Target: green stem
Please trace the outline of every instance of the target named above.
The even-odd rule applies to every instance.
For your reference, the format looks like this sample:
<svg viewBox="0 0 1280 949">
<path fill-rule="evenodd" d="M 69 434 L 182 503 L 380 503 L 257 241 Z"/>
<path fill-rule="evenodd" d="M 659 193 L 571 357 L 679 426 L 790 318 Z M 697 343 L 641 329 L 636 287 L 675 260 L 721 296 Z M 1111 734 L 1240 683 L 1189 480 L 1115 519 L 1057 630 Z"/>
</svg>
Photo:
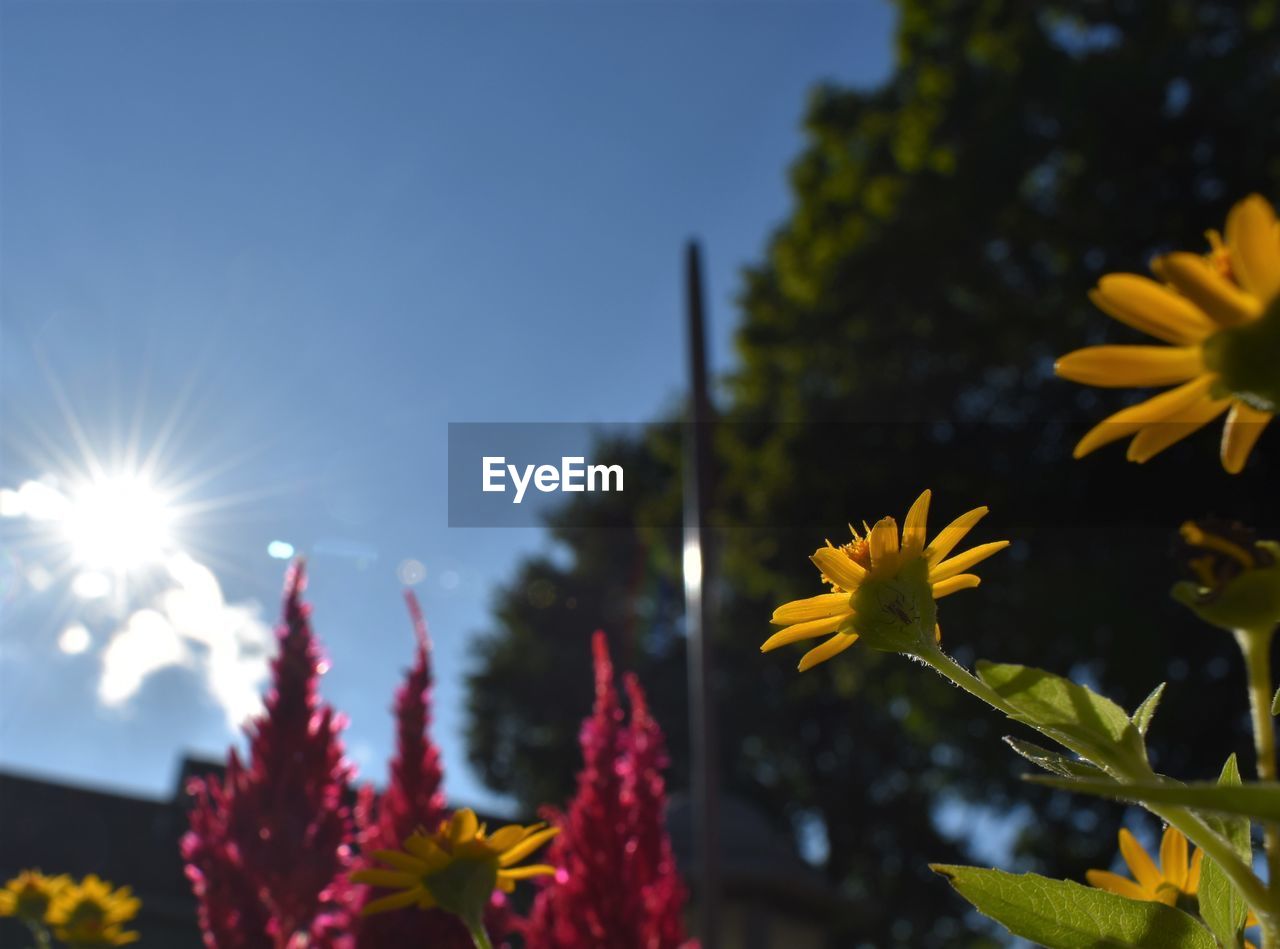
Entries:
<svg viewBox="0 0 1280 949">
<path fill-rule="evenodd" d="M 1228 841 L 1189 809 L 1176 806 L 1144 805 L 1163 820 L 1179 829 L 1186 837 L 1219 865 L 1263 923 L 1264 934 L 1280 924 L 1280 910 L 1272 893 L 1240 858 Z M 977 698 L 1006 715 L 1015 716 L 1017 712 L 1003 698 L 980 679 L 939 649 L 934 649 L 916 655 L 924 662 L 940 674 Z M 1134 781 L 1150 779 L 1150 774 L 1117 774 L 1113 777 Z M 1082 757 L 1088 757 L 1060 737 L 1054 737 L 1056 741 Z M 1280 949 L 1280 943 L 1267 943 L 1262 949 Z M 1272 762 L 1274 766 L 1274 732 L 1272 732 Z"/>
<path fill-rule="evenodd" d="M 1271 711 L 1273 684 L 1271 669 L 1271 649 L 1274 629 L 1265 627 L 1261 629 L 1236 631 L 1236 638 L 1245 660 L 1256 756 L 1256 774 L 1259 781 L 1276 781 L 1277 775 L 1275 723 Z M 1270 888 L 1274 900 L 1280 897 L 1280 827 L 1274 822 L 1263 822 L 1263 835 Z M 1271 925 L 1263 925 L 1263 949 L 1277 949 L 1280 945 L 1280 920 Z"/>
<path fill-rule="evenodd" d="M 945 653 L 939 647 L 930 651 L 919 654 L 918 657 L 937 672 L 977 698 L 1004 714 L 1011 716 L 1016 714 L 1015 710 L 984 682 Z"/>
<path fill-rule="evenodd" d="M 50 935 L 46 927 L 34 920 L 26 919 L 24 921 L 30 931 L 35 942 L 36 949 L 48 949 L 52 946 Z"/>
<path fill-rule="evenodd" d="M 477 922 L 468 922 L 467 926 L 474 943 L 476 949 L 494 949 L 488 936 L 483 923 Z"/>
</svg>

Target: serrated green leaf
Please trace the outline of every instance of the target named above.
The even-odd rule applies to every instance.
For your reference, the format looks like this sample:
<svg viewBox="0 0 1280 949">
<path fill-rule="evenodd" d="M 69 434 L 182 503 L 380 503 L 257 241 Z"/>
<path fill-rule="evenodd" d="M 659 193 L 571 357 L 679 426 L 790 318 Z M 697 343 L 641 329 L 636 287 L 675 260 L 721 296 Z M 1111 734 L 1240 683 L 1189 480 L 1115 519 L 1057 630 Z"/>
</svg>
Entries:
<svg viewBox="0 0 1280 949">
<path fill-rule="evenodd" d="M 1162 697 L 1166 684 L 1161 682 L 1136 709 L 1131 720 L 1141 735 L 1145 736 Z"/>
<path fill-rule="evenodd" d="M 1271 710 L 1272 715 L 1275 716 L 1280 715 L 1280 687 L 1274 695 Z"/>
<path fill-rule="evenodd" d="M 1200 915 L 1217 936 L 1223 945 L 1234 949 L 1240 945 L 1239 936 L 1247 914 L 1247 904 L 1216 861 L 1205 855 L 1198 894 Z M 1252 864 L 1252 851 L 1249 820 L 1244 817 L 1213 817 L 1211 822 L 1215 829 L 1226 838 L 1247 866 Z M 1227 759 L 1218 782 L 1219 786 L 1234 787 L 1243 786 L 1234 754 Z"/>
<path fill-rule="evenodd" d="M 1052 949 L 1215 949 L 1219 946 L 1213 935 L 1188 914 L 1158 902 L 1131 900 L 1106 891 L 1033 874 L 1017 875 L 997 870 L 935 864 L 931 868 L 948 879 L 952 886 L 981 912 L 1002 924 L 1012 933 Z"/>
<path fill-rule="evenodd" d="M 1029 774 L 1024 780 L 1066 790 L 1114 799 L 1156 804 L 1173 804 L 1265 821 L 1280 821 L 1280 782 L 1254 782 L 1233 787 L 1204 782 L 1183 785 L 1157 782 L 1119 783 L 1109 780 L 1050 777 Z"/>
<path fill-rule="evenodd" d="M 1017 665 L 980 662 L 977 667 L 978 676 L 1014 709 L 1014 718 L 1083 753 L 1101 765 L 1119 761 L 1146 766 L 1146 755 L 1142 737 L 1127 714 L 1119 705 L 1081 685 L 1043 670 Z"/>
<path fill-rule="evenodd" d="M 1100 778 L 1105 776 L 1101 770 L 1089 762 L 1067 756 L 1051 751 L 1033 743 L 1012 737 L 1007 736 L 1003 739 L 1012 749 L 1027 760 L 1051 773 L 1066 777 Z"/>
</svg>

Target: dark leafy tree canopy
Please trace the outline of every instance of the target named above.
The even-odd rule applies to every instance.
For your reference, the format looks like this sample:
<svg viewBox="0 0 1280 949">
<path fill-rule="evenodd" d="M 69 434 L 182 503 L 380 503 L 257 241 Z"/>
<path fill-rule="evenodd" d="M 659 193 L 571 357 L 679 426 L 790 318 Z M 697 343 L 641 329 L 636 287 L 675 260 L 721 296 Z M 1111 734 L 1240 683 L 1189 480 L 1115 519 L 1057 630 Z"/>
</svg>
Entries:
<svg viewBox="0 0 1280 949">
<path fill-rule="evenodd" d="M 1213 512 L 1280 527 L 1260 488 L 1275 476 L 1277 432 L 1268 432 L 1247 472 L 1233 480 L 1217 467 L 1215 436 L 1204 431 L 1139 469 L 1117 447 L 1073 463 L 1069 448 L 1089 424 L 1137 397 L 1134 392 L 1085 389 L 1052 377 L 1053 357 L 1090 343 L 1140 341 L 1091 307 L 1085 293 L 1107 271 L 1144 272 L 1153 252 L 1200 248 L 1234 201 L 1251 192 L 1280 195 L 1280 13 L 1275 2 L 1018 2 L 1014 0 L 902 0 L 894 75 L 877 90 L 816 89 L 805 116 L 806 146 L 791 169 L 793 209 L 743 279 L 735 369 L 721 384 L 717 482 L 718 686 L 725 786 L 809 840 L 815 826 L 826 839 L 824 870 L 843 900 L 832 925 L 833 945 L 962 946 L 974 924 L 924 865 L 981 840 L 950 839 L 938 819 L 964 805 L 1025 816 L 1011 862 L 1081 879 L 1085 867 L 1110 864 L 1121 808 L 1031 790 L 1016 779 L 1026 769 L 997 739 L 1015 729 L 915 665 L 859 647 L 803 676 L 793 669 L 798 654 L 758 654 L 774 604 L 821 591 L 805 555 L 848 522 L 901 514 L 924 486 L 935 490 L 934 526 L 979 503 L 994 509 L 974 538 L 1016 541 L 983 571 L 984 587 L 942 603 L 944 642 L 964 662 L 979 656 L 1026 662 L 1085 678 L 1132 708 L 1162 678 L 1172 685 L 1150 735 L 1159 767 L 1182 777 L 1212 777 L 1230 750 L 1249 762 L 1241 672 L 1228 640 L 1185 617 L 1166 597 L 1178 569 L 1167 553 L 1179 520 Z M 672 743 L 677 787 L 687 772 L 678 532 L 635 525 L 676 522 L 679 505 L 679 430 L 655 425 L 646 444 L 611 445 L 645 498 L 576 500 L 555 530 L 559 554 L 529 561 L 498 597 L 493 632 L 482 640 L 471 693 L 471 754 L 492 785 L 530 805 L 567 798 L 576 766 L 574 732 L 590 703 L 590 631 L 608 630 L 620 665 L 638 670 Z M 1205 708 L 1242 725 L 1235 747 L 1203 751 Z"/>
</svg>

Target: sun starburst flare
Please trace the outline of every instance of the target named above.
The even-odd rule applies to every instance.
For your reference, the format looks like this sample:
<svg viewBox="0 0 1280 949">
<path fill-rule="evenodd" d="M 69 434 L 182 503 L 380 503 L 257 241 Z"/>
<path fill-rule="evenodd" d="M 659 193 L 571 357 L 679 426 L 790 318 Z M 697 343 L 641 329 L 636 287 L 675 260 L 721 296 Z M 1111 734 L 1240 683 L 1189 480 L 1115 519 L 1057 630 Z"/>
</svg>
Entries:
<svg viewBox="0 0 1280 949">
<path fill-rule="evenodd" d="M 1240 473 L 1280 400 L 1280 224 L 1270 203 L 1254 194 L 1235 205 L 1228 216 L 1224 238 L 1210 231 L 1211 251 L 1206 255 L 1178 251 L 1155 258 L 1151 266 L 1160 282 L 1137 274 L 1115 273 L 1103 277 L 1089 298 L 1112 318 L 1170 345 L 1100 345 L 1075 351 L 1060 358 L 1054 367 L 1059 376 L 1084 384 L 1105 387 L 1175 386 L 1161 394 L 1111 415 L 1084 435 L 1073 452 L 1077 459 L 1115 440 L 1133 436 L 1126 457 L 1141 464 L 1226 413 L 1227 417 L 1220 448 L 1222 466 L 1230 473 Z"/>
<path fill-rule="evenodd" d="M 978 586 L 981 578 L 966 571 L 1007 546 L 1008 540 L 982 544 L 954 556 L 948 556 L 989 509 L 979 506 L 956 519 L 926 545 L 926 522 L 932 493 L 926 489 L 909 509 L 900 535 L 895 519 L 886 516 L 861 534 L 850 525 L 853 540 L 838 547 L 829 542 L 810 557 L 833 592 L 787 603 L 774 610 L 771 623 L 784 627 L 761 645 L 762 653 L 796 642 L 829 635 L 827 640 L 805 654 L 798 665 L 801 673 L 836 656 L 862 638 L 873 637 L 878 648 L 911 650 L 910 634 L 921 629 L 938 639 L 941 632 L 935 621 L 935 601 L 956 592 Z"/>
</svg>

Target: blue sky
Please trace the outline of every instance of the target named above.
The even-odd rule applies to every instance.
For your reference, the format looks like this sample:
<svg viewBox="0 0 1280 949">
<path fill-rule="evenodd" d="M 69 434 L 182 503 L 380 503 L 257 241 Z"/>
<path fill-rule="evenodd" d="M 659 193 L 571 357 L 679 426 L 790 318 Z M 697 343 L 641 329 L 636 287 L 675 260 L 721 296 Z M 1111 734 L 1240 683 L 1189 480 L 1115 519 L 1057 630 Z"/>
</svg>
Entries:
<svg viewBox="0 0 1280 949">
<path fill-rule="evenodd" d="M 347 744 L 366 778 L 381 781 L 393 734 L 387 706 L 413 645 L 397 576 L 410 560 L 426 570 L 417 586 L 437 644 L 437 726 L 452 799 L 492 804 L 465 765 L 461 681 L 470 637 L 488 626 L 491 595 L 522 555 L 546 546 L 541 530 L 447 528 L 445 435 L 449 421 L 645 421 L 677 402 L 683 369 L 679 272 L 682 243 L 693 234 L 705 241 L 716 366 L 728 365 L 739 268 L 758 258 L 788 207 L 786 167 L 798 150 L 806 90 L 821 79 L 868 86 L 888 71 L 893 17 L 883 2 L 381 3 L 5 2 L 0 40 L 0 489 L 36 481 L 67 498 L 90 455 L 109 473 L 152 458 L 153 481 L 177 495 L 171 542 L 186 566 L 157 578 L 155 568 L 91 597 L 56 525 L 19 516 L 1 519 L 0 767 L 148 793 L 168 793 L 181 751 L 220 755 L 233 739 L 226 703 L 256 662 L 253 632 L 274 619 L 283 567 L 266 548 L 281 539 L 309 555 L 315 623 L 333 661 L 322 692 L 351 718 Z M 143 678 L 121 670 L 129 655 L 157 667 Z M 187 615 L 209 606 L 218 620 Z"/>
</svg>

